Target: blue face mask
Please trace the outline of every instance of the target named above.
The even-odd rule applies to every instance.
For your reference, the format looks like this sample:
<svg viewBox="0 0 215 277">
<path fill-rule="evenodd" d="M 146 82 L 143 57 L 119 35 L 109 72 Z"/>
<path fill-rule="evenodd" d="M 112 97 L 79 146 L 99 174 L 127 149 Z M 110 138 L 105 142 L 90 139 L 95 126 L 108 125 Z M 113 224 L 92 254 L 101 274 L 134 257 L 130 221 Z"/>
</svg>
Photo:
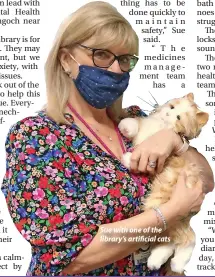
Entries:
<svg viewBox="0 0 215 277">
<path fill-rule="evenodd" d="M 105 70 L 101 68 L 95 67 L 93 66 L 81 65 L 71 56 L 79 65 L 79 73 L 76 79 L 72 78 L 79 92 L 86 102 L 97 109 L 101 109 L 106 108 L 112 105 L 124 92 L 128 86 L 129 82 L 130 76 L 128 72 L 120 74 Z"/>
</svg>

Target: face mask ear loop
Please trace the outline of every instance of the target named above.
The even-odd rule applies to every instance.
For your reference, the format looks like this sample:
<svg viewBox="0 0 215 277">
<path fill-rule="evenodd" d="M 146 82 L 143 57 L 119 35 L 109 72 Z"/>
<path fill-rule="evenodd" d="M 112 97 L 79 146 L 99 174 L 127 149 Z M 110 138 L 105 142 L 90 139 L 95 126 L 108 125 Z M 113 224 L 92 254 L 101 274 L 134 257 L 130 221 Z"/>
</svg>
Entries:
<svg viewBox="0 0 215 277">
<path fill-rule="evenodd" d="M 73 56 L 74 55 L 69 54 L 72 59 L 80 66 L 80 63 L 78 62 L 77 61 Z"/>
<path fill-rule="evenodd" d="M 74 56 L 69 53 L 70 56 L 78 65 L 80 68 L 80 63 L 73 57 Z M 74 80 L 76 79 L 72 76 L 71 71 L 69 76 Z"/>
</svg>

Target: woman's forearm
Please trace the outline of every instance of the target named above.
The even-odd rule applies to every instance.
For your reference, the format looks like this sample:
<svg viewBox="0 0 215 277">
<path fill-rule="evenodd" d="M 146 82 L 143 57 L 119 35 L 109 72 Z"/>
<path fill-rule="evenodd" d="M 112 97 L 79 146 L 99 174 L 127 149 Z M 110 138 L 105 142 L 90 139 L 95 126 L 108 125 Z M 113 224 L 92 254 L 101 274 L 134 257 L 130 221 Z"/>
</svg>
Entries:
<svg viewBox="0 0 215 277">
<path fill-rule="evenodd" d="M 82 273 L 86 273 L 97 268 L 103 267 L 106 265 L 110 264 L 123 258 L 134 252 L 136 250 L 143 246 L 144 242 L 139 242 L 135 241 L 131 242 L 127 240 L 130 237 L 137 238 L 138 236 L 142 236 L 147 237 L 151 235 L 155 236 L 158 233 L 151 233 L 153 227 L 158 227 L 160 228 L 156 214 L 154 210 L 149 210 L 141 214 L 125 220 L 108 224 L 101 225 L 97 234 L 93 239 L 91 243 L 85 248 L 84 248 L 73 262 L 67 266 L 64 273 L 75 274 Z M 173 210 L 173 206 L 170 202 L 160 205 L 160 208 L 169 225 L 173 222 L 177 214 L 176 207 Z M 141 234 L 137 232 L 132 233 L 126 232 L 113 232 L 114 228 L 118 229 L 123 228 L 136 228 L 142 230 Z M 104 236 L 117 239 L 118 242 L 104 242 L 103 240 Z M 108 234 L 107 230 L 112 230 L 112 232 Z"/>
</svg>

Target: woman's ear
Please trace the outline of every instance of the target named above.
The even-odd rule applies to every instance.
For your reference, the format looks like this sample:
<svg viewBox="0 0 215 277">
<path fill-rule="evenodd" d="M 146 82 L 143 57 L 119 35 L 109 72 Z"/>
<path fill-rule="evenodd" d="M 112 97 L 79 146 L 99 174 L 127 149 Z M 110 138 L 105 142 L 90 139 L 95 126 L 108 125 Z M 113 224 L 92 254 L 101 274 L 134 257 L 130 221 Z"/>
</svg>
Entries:
<svg viewBox="0 0 215 277">
<path fill-rule="evenodd" d="M 59 59 L 62 67 L 65 72 L 69 72 L 71 71 L 70 67 L 72 66 L 70 65 L 71 59 L 69 55 L 68 49 L 64 48 L 62 48 L 59 50 L 58 57 Z"/>
</svg>

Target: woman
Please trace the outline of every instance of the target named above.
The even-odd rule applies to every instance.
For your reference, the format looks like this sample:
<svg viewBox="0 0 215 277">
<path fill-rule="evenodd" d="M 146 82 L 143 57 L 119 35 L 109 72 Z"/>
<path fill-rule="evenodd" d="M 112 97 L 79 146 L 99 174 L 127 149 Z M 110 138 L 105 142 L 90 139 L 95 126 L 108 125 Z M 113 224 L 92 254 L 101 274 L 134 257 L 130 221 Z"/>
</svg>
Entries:
<svg viewBox="0 0 215 277">
<path fill-rule="evenodd" d="M 153 275 L 144 262 L 139 264 L 134 252 L 143 246 L 143 242 L 128 242 L 129 233 L 109 233 L 103 231 L 121 227 L 148 229 L 144 236 L 150 235 L 150 227 L 160 227 L 164 229 L 176 220 L 201 204 L 204 196 L 200 189 L 191 190 L 185 187 L 186 177 L 180 176 L 174 192 L 170 201 L 148 212 L 140 213 L 140 197 L 147 194 L 149 188 L 148 179 L 143 175 L 134 173 L 161 171 L 166 157 L 180 149 L 184 143 L 171 129 L 160 132 L 136 148 L 132 155 L 132 173 L 127 170 L 120 161 L 123 151 L 132 146 L 130 141 L 120 134 L 113 121 L 113 111 L 110 107 L 119 100 L 128 84 L 129 73 L 134 67 L 138 59 L 138 38 L 128 22 L 110 5 L 104 2 L 92 2 L 82 7 L 73 14 L 62 24 L 46 64 L 47 100 L 47 107 L 36 116 L 23 119 L 11 128 L 6 142 L 7 160 L 7 169 L 2 189 L 6 197 L 9 210 L 17 228 L 32 245 L 32 258 L 28 272 L 28 275 L 115 275 Z M 127 110 L 128 116 L 142 116 L 141 110 L 134 106 Z M 104 234 L 110 239 L 125 240 L 120 243 L 107 243 L 103 240 Z M 133 236 L 140 236 L 136 232 Z"/>
</svg>

